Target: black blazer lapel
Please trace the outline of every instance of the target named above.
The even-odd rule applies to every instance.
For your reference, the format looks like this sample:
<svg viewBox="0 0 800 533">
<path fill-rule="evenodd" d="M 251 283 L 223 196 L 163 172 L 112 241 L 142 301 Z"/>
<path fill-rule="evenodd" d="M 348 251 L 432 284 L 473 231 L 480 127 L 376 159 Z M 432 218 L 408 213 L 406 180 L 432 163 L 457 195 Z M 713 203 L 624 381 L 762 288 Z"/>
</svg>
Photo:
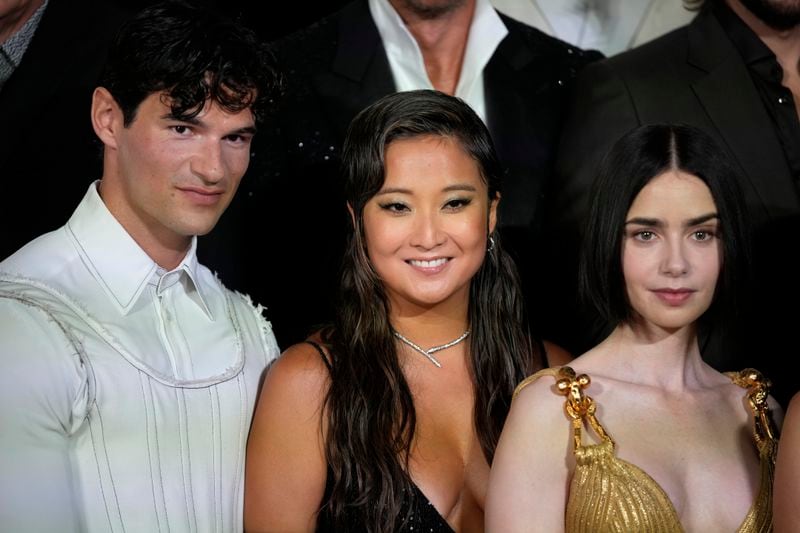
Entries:
<svg viewBox="0 0 800 533">
<path fill-rule="evenodd" d="M 484 92 L 486 104 L 487 124 L 506 172 L 503 187 L 503 198 L 500 204 L 501 225 L 535 229 L 546 185 L 552 174 L 556 150 L 565 112 L 567 89 L 578 70 L 586 63 L 602 56 L 596 52 L 585 52 L 545 35 L 541 31 L 500 15 L 509 32 L 498 47 L 484 70 Z"/>
<path fill-rule="evenodd" d="M 490 131 L 499 156 L 506 170 L 503 181 L 503 196 L 500 206 L 500 222 L 502 226 L 517 226 L 528 227 L 532 225 L 541 190 L 539 176 L 533 176 L 535 163 L 545 158 L 549 140 L 537 138 L 542 130 L 537 127 L 543 117 L 538 120 L 530 115 L 535 108 L 537 85 L 541 82 L 532 80 L 522 72 L 534 60 L 535 54 L 527 42 L 506 22 L 509 32 L 500 44 L 484 70 L 483 76 L 487 126 Z"/>
<path fill-rule="evenodd" d="M 332 114 L 329 118 L 331 124 L 347 125 L 354 116 L 368 104 L 395 90 L 389 63 L 376 26 L 372 18 L 366 0 L 359 0 L 348 5 L 340 12 L 336 28 L 336 49 L 329 71 L 319 73 L 314 79 L 317 90 L 323 100 L 323 108 Z M 343 136 L 345 131 L 338 132 Z"/>
</svg>

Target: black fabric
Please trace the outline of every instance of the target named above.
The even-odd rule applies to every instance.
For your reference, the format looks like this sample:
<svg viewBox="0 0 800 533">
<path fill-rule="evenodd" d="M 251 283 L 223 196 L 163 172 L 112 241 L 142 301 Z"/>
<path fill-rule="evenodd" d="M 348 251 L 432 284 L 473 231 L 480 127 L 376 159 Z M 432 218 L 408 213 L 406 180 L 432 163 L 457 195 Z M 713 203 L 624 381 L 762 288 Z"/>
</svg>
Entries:
<svg viewBox="0 0 800 533">
<path fill-rule="evenodd" d="M 779 139 L 796 186 L 800 178 L 800 122 L 791 90 L 783 85 L 783 71 L 774 54 L 742 20 L 723 2 L 715 2 L 712 7 L 715 16 L 746 64 L 765 109 L 768 113 L 775 131 Z"/>
<path fill-rule="evenodd" d="M 406 498 L 401 516 L 405 516 L 408 510 L 407 520 L 399 519 L 392 530 L 396 532 L 421 533 L 450 533 L 454 531 L 418 487 L 412 483 L 411 485 L 412 493 Z M 321 533 L 336 532 L 361 532 L 365 531 L 364 525 L 353 521 L 345 526 L 337 528 L 333 525 L 325 505 L 319 511 L 316 531 Z M 325 494 L 322 502 L 326 502 L 330 499 L 331 487 L 330 481 L 332 477 L 329 469 Z"/>
<path fill-rule="evenodd" d="M 63 225 L 85 193 L 90 182 L 102 176 L 101 149 L 90 122 L 91 98 L 116 29 L 130 15 L 129 11 L 116 8 L 106 0 L 50 0 L 34 35 L 18 67 L 0 90 L 0 175 L 2 179 L 4 204 L 0 211 L 0 261 L 34 238 Z"/>
</svg>

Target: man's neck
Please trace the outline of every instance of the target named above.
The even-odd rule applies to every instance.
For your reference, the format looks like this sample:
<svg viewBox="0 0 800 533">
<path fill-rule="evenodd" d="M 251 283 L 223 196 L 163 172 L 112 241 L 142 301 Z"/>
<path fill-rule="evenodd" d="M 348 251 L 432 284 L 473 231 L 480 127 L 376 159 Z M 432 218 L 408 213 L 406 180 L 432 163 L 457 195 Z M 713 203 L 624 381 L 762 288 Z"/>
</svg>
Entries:
<svg viewBox="0 0 800 533">
<path fill-rule="evenodd" d="M 434 18 L 424 17 L 405 4 L 402 0 L 389 0 L 416 41 L 422 54 L 427 74 L 434 88 L 451 95 L 455 94 L 459 80 L 471 24 L 475 9 L 475 0 L 467 0 L 457 7 Z"/>
<path fill-rule="evenodd" d="M 784 84 L 790 86 L 800 84 L 800 25 L 788 30 L 777 30 L 770 27 L 752 13 L 738 0 L 726 0 L 727 4 L 775 55 L 777 60 L 784 72 Z"/>
</svg>

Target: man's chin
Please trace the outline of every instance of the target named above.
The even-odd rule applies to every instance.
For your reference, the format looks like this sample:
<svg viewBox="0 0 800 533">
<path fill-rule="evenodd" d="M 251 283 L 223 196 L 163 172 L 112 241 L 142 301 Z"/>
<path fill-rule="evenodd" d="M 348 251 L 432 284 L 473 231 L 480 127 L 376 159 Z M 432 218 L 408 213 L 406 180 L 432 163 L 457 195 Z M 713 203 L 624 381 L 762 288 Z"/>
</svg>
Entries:
<svg viewBox="0 0 800 533">
<path fill-rule="evenodd" d="M 800 25 L 800 1 L 794 0 L 740 0 L 743 6 L 765 24 L 776 31 L 788 31 Z"/>
</svg>

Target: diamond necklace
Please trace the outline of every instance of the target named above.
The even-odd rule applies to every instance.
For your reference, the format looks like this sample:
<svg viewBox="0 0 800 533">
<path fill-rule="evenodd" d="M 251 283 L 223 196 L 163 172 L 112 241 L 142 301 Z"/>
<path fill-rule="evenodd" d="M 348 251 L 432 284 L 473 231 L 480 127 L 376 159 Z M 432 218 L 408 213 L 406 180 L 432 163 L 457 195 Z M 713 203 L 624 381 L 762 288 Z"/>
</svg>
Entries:
<svg viewBox="0 0 800 533">
<path fill-rule="evenodd" d="M 468 329 L 457 338 L 447 343 L 437 346 L 432 347 L 427 350 L 422 348 L 395 330 L 392 331 L 395 337 L 430 360 L 433 364 L 440 368 L 442 367 L 441 363 L 432 355 L 437 352 L 451 347 L 463 341 L 470 333 L 470 329 Z"/>
</svg>

